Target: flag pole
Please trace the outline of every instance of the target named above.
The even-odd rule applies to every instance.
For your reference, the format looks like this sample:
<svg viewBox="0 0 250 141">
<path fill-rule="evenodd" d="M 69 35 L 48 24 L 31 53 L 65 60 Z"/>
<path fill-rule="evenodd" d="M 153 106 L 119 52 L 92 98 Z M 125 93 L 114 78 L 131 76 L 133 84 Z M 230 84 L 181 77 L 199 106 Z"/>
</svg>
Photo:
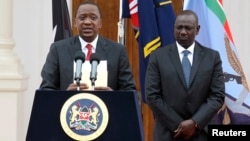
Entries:
<svg viewBox="0 0 250 141">
<path fill-rule="evenodd" d="M 119 20 L 117 24 L 118 28 L 117 38 L 117 42 L 121 44 L 125 45 L 125 20 L 126 19 L 122 18 L 122 0 L 120 0 L 119 3 Z"/>
</svg>

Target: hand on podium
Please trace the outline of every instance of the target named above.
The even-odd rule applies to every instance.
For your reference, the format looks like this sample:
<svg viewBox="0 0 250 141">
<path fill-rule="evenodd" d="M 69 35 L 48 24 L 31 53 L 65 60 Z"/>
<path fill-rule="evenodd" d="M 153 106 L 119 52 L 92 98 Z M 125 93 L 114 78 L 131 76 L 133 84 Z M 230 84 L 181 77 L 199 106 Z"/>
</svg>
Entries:
<svg viewBox="0 0 250 141">
<path fill-rule="evenodd" d="M 97 86 L 93 89 L 97 91 L 99 90 L 100 91 L 113 91 L 113 89 L 107 86 Z"/>
<path fill-rule="evenodd" d="M 94 90 L 99 91 L 113 91 L 113 89 L 107 86 L 95 86 Z M 71 83 L 68 87 L 67 89 L 68 91 L 72 91 L 77 90 L 79 86 L 75 83 Z M 87 90 L 91 90 L 89 89 L 90 87 L 86 84 L 88 83 L 80 83 L 80 91 Z"/>
</svg>

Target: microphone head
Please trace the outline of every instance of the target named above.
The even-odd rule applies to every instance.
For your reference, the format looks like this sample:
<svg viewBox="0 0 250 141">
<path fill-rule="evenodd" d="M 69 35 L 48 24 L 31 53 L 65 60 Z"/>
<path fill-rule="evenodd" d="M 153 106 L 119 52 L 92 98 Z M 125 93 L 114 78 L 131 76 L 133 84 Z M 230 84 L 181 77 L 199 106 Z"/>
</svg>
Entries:
<svg viewBox="0 0 250 141">
<path fill-rule="evenodd" d="M 92 61 L 97 61 L 98 65 L 100 61 L 100 57 L 99 54 L 95 53 L 92 53 L 90 57 L 90 63 L 92 63 Z"/>
<path fill-rule="evenodd" d="M 74 58 L 76 62 L 78 59 L 81 59 L 83 63 L 85 60 L 85 55 L 82 51 L 78 51 L 77 53 L 76 51 Z"/>
</svg>

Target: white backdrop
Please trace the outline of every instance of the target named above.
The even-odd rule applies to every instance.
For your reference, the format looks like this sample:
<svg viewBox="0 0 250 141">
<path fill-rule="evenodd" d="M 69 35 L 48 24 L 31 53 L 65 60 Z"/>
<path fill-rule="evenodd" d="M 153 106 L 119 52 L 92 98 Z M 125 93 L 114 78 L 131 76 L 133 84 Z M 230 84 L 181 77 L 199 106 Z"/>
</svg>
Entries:
<svg viewBox="0 0 250 141">
<path fill-rule="evenodd" d="M 250 1 L 248 0 L 243 0 L 239 1 L 233 0 L 223 0 L 224 2 L 224 7 L 226 15 L 228 19 L 229 25 L 230 23 L 232 33 L 235 40 L 236 48 L 238 52 L 239 57 L 242 65 L 244 69 L 244 71 L 247 76 L 248 83 L 250 86 L 250 65 L 249 61 L 250 57 L 249 52 L 250 54 L 250 26 L 249 28 L 250 22 Z"/>
<path fill-rule="evenodd" d="M 24 108 L 21 109 L 23 115 L 19 115 L 22 122 L 20 123 L 23 133 L 21 133 L 21 138 L 25 139 L 27 129 L 35 91 L 39 86 L 41 79 L 40 74 L 43 63 L 44 64 L 47 53 L 50 45 L 52 41 L 52 15 L 51 1 L 47 0 L 13 0 L 13 23 L 13 34 L 16 45 L 14 49 L 21 62 L 24 66 L 25 72 L 29 76 L 28 83 L 28 88 L 26 92 L 23 96 L 22 103 Z M 225 12 L 230 24 L 232 33 L 234 37 L 241 63 L 247 76 L 248 82 L 250 82 L 250 66 L 248 62 L 250 59 L 249 52 L 250 54 L 250 45 L 249 41 L 250 33 L 249 29 L 250 21 L 250 13 L 249 11 L 250 7 L 249 0 L 224 0 L 224 4 Z"/>
<path fill-rule="evenodd" d="M 13 8 L 14 12 L 13 19 L 13 34 L 16 45 L 14 49 L 19 57 L 21 62 L 24 66 L 25 72 L 29 76 L 28 83 L 28 88 L 26 92 L 23 96 L 21 103 L 23 104 L 21 111 L 22 115 L 19 116 L 19 125 L 21 128 L 22 133 L 19 134 L 21 139 L 25 140 L 26 133 L 28 125 L 29 119 L 35 91 L 39 86 L 41 80 L 40 75 L 40 71 L 43 64 L 49 47 L 52 40 L 52 17 L 51 13 L 52 7 L 51 1 L 47 0 L 13 0 Z M 20 122 L 20 117 L 24 121 Z"/>
</svg>

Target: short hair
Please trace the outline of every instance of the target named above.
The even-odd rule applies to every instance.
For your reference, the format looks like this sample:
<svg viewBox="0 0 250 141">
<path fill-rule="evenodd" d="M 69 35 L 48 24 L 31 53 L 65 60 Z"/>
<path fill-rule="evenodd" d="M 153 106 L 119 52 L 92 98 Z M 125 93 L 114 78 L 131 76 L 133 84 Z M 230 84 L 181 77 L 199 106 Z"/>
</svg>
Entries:
<svg viewBox="0 0 250 141">
<path fill-rule="evenodd" d="M 81 2 L 78 7 L 76 12 L 76 16 L 75 14 L 76 17 L 79 7 L 86 4 L 90 4 L 96 6 L 99 12 L 100 16 L 101 19 L 102 17 L 102 13 L 100 8 L 97 4 L 97 3 L 90 1 L 84 1 L 86 2 Z"/>
<path fill-rule="evenodd" d="M 181 12 L 178 16 L 189 15 L 193 15 L 195 17 L 197 24 L 196 22 L 197 26 L 199 24 L 198 21 L 198 17 L 196 13 L 194 11 L 190 10 L 185 10 Z"/>
</svg>

